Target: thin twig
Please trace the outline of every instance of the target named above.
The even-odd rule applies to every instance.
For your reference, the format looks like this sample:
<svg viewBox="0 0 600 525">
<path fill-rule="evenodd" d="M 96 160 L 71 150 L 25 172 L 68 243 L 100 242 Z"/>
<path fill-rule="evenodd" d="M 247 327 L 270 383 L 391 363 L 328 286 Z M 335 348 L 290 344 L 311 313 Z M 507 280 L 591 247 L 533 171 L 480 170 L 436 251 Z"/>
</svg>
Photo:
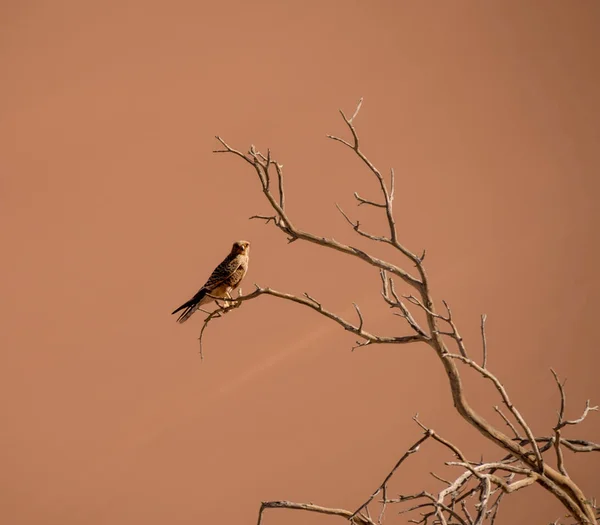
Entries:
<svg viewBox="0 0 600 525">
<path fill-rule="evenodd" d="M 428 431 L 418 440 L 417 440 L 397 462 L 378 487 L 365 502 L 356 509 L 352 515 L 352 517 L 356 515 L 372 502 L 376 495 L 380 493 L 387 485 L 387 484 L 396 471 L 405 460 L 411 455 L 417 452 L 419 448 L 419 446 L 433 435 L 433 431 Z"/>
<path fill-rule="evenodd" d="M 561 437 L 561 429 L 569 425 L 576 425 L 584 421 L 590 411 L 594 411 L 599 410 L 597 406 L 592 407 L 589 400 L 586 401 L 586 405 L 583 413 L 580 418 L 573 420 L 565 420 L 566 400 L 566 394 L 563 382 L 562 384 L 557 374 L 552 368 L 551 372 L 554 378 L 560 393 L 560 403 L 557 423 L 554 428 L 554 445 L 557 462 L 557 467 L 563 476 L 568 476 L 566 468 L 564 464 L 564 457 L 562 451 L 561 444 L 563 443 Z"/>
<path fill-rule="evenodd" d="M 485 328 L 485 323 L 487 318 L 487 314 L 482 314 L 481 317 L 481 332 L 483 352 L 482 368 L 486 368 L 487 366 L 487 344 Z"/>
<path fill-rule="evenodd" d="M 494 405 L 494 410 L 499 414 L 512 431 L 517 439 L 521 440 L 523 439 L 513 424 L 497 405 L 495 407 Z"/>
</svg>

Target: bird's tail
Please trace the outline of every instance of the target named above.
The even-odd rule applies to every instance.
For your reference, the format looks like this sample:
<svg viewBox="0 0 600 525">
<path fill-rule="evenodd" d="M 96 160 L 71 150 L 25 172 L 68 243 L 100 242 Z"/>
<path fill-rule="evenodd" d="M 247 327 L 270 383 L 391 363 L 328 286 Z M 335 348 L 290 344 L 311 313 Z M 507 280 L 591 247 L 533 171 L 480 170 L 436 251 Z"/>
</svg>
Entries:
<svg viewBox="0 0 600 525">
<path fill-rule="evenodd" d="M 182 323 L 189 319 L 194 312 L 200 307 L 202 299 L 206 296 L 207 291 L 203 288 L 191 299 L 173 311 L 172 315 L 182 310 L 184 310 L 177 319 L 177 323 Z"/>
</svg>

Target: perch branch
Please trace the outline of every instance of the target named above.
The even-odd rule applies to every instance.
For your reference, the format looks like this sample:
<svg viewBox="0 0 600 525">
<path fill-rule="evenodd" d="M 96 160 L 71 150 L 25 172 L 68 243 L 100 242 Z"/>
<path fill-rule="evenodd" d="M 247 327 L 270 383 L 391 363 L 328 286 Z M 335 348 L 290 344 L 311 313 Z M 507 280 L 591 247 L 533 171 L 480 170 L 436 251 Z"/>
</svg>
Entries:
<svg viewBox="0 0 600 525">
<path fill-rule="evenodd" d="M 218 318 L 233 309 L 240 307 L 242 303 L 259 297 L 263 295 L 268 295 L 303 305 L 315 311 L 321 315 L 333 321 L 348 331 L 358 336 L 364 340 L 357 346 L 364 346 L 372 344 L 406 344 L 419 341 L 426 341 L 426 336 L 418 334 L 402 336 L 394 336 L 390 337 L 378 335 L 368 332 L 363 328 L 364 320 L 359 307 L 355 303 L 354 306 L 359 318 L 359 323 L 355 325 L 330 311 L 324 308 L 321 303 L 309 295 L 305 293 L 305 298 L 282 292 L 269 288 L 265 288 L 255 285 L 255 290 L 249 294 L 243 295 L 239 295 L 228 300 L 229 306 L 219 308 L 213 312 L 205 319 L 200 336 L 200 343 L 202 346 L 202 337 L 209 322 L 213 319 Z"/>
</svg>

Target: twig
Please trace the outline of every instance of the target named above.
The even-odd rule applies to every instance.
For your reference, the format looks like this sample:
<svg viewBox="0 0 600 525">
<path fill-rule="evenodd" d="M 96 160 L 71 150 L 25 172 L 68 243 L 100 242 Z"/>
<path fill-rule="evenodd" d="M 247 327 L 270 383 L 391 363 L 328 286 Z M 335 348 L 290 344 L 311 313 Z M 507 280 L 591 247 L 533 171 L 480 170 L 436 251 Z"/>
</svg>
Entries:
<svg viewBox="0 0 600 525">
<path fill-rule="evenodd" d="M 358 104 L 353 116 L 349 120 L 340 109 L 340 113 L 351 133 L 353 138 L 352 144 L 345 140 L 332 135 L 327 135 L 328 138 L 341 143 L 353 150 L 356 154 L 376 177 L 379 183 L 382 194 L 384 198 L 384 205 L 388 224 L 390 232 L 390 243 L 397 249 L 417 265 L 420 265 L 421 261 L 419 257 L 414 254 L 398 241 L 395 220 L 393 214 L 393 206 L 394 174 L 392 170 L 390 180 L 391 190 L 388 190 L 384 177 L 360 149 L 359 138 L 355 128 L 353 124 L 353 120 L 358 113 L 362 104 L 362 98 Z"/>
<path fill-rule="evenodd" d="M 494 410 L 499 414 L 512 431 L 517 439 L 522 440 L 523 438 L 518 432 L 514 425 L 513 424 L 497 405 L 495 407 L 494 405 Z"/>
<path fill-rule="evenodd" d="M 487 314 L 482 314 L 481 317 L 481 331 L 482 343 L 483 353 L 482 368 L 486 368 L 487 366 L 487 344 L 485 328 L 485 323 L 487 318 Z"/>
<path fill-rule="evenodd" d="M 430 336 L 421 327 L 414 318 L 404 303 L 400 299 L 395 290 L 394 280 L 390 277 L 388 278 L 386 273 L 384 270 L 380 270 L 380 275 L 382 282 L 382 288 L 381 295 L 388 305 L 393 308 L 397 308 L 401 310 L 401 314 L 396 314 L 405 319 L 414 331 L 422 336 L 426 339 L 430 339 Z"/>
<path fill-rule="evenodd" d="M 473 525 L 481 525 L 485 519 L 488 503 L 491 493 L 491 482 L 489 477 L 486 477 L 482 482 L 482 486 L 480 500 L 478 506 L 478 513 Z"/>
<path fill-rule="evenodd" d="M 209 294 L 207 296 L 215 300 L 218 307 L 217 309 L 211 312 L 202 311 L 209 314 L 204 320 L 198 339 L 199 341 L 199 350 L 201 361 L 205 360 L 204 359 L 203 352 L 203 336 L 206 329 L 211 320 L 222 317 L 223 314 L 227 313 L 231 310 L 240 307 L 241 303 L 228 304 L 227 306 L 221 306 L 217 301 L 221 297 L 216 297 Z M 238 293 L 241 294 L 241 288 Z"/>
<path fill-rule="evenodd" d="M 576 425 L 584 421 L 590 411 L 594 411 L 599 410 L 597 406 L 592 407 L 589 400 L 586 400 L 586 405 L 583 413 L 580 418 L 572 420 L 566 420 L 564 417 L 566 406 L 566 394 L 564 386 L 564 383 L 561 383 L 556 372 L 552 368 L 550 373 L 552 373 L 560 393 L 560 403 L 557 423 L 554 428 L 554 446 L 557 459 L 557 466 L 559 470 L 564 476 L 568 476 L 568 474 L 564 464 L 564 457 L 562 451 L 561 445 L 563 442 L 561 438 L 561 429 L 569 425 Z"/>
<path fill-rule="evenodd" d="M 439 332 L 444 335 L 448 335 L 454 339 L 461 354 L 464 358 L 468 358 L 467 350 L 462 337 L 459 333 L 457 326 L 453 320 L 452 311 L 447 302 L 443 299 L 443 303 L 447 311 L 447 315 L 444 319 L 450 326 L 453 332 Z"/>
<path fill-rule="evenodd" d="M 433 436 L 433 431 L 428 431 L 418 440 L 417 440 L 397 462 L 378 487 L 366 501 L 356 509 L 352 515 L 353 518 L 356 515 L 371 503 L 377 494 L 386 489 L 387 484 L 396 471 L 407 458 L 418 451 L 420 445 L 428 439 Z"/>
<path fill-rule="evenodd" d="M 363 102 L 363 97 L 360 98 L 354 113 L 350 119 L 349 120 L 350 124 L 356 118 L 359 112 Z"/>
<path fill-rule="evenodd" d="M 391 244 L 391 240 L 387 238 L 379 236 L 374 235 L 364 231 L 364 230 L 360 229 L 360 221 L 353 222 L 338 204 L 336 204 L 337 209 L 343 216 L 347 222 L 351 225 L 355 232 L 362 236 L 374 241 L 382 242 L 384 243 Z"/>
<path fill-rule="evenodd" d="M 376 202 L 365 199 L 359 196 L 358 192 L 354 192 L 354 196 L 357 201 L 359 202 L 358 206 L 365 204 L 375 207 L 380 208 L 385 208 L 385 204 L 376 203 Z"/>
</svg>

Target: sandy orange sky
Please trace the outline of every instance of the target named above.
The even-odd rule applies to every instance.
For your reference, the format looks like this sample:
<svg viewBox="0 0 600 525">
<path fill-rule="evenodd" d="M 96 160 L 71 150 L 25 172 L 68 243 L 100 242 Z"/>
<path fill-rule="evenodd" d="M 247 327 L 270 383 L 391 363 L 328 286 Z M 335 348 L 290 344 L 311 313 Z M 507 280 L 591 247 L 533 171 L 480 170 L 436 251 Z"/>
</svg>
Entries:
<svg viewBox="0 0 600 525">
<path fill-rule="evenodd" d="M 265 296 L 209 326 L 202 364 L 196 346 L 202 315 L 178 326 L 170 312 L 194 293 L 237 238 L 252 241 L 252 258 L 244 289 L 255 283 L 294 293 L 309 292 L 338 314 L 356 320 L 352 302 L 358 302 L 372 331 L 401 335 L 407 328 L 382 305 L 378 271 L 355 260 L 299 242 L 288 245 L 281 233 L 247 217 L 269 211 L 252 172 L 237 159 L 212 154 L 217 133 L 237 148 L 268 148 L 285 165 L 288 209 L 299 227 L 361 246 L 335 208 L 336 201 L 372 231 L 383 232 L 384 222 L 371 211 L 353 207 L 352 192 L 374 198 L 377 183 L 351 153 L 324 135 L 346 133 L 337 109 L 351 113 L 360 96 L 365 100 L 356 122 L 366 152 L 383 172 L 394 166 L 397 176 L 396 218 L 403 242 L 417 253 L 425 248 L 435 298 L 449 300 L 464 337 L 478 351 L 479 314 L 488 314 L 489 366 L 499 375 L 538 435 L 550 435 L 559 400 L 549 367 L 567 379 L 569 417 L 578 416 L 587 398 L 600 403 L 597 298 L 600 292 L 597 205 L 600 158 L 600 4 L 591 1 L 417 2 L 400 1 L 172 2 L 4 2 L 0 3 L 0 211 L 1 215 L 0 522 L 13 525 L 254 524 L 261 499 L 286 499 L 352 509 L 364 500 L 420 432 L 410 418 L 415 415 L 473 455 L 494 450 L 453 412 L 445 376 L 433 353 L 425 345 L 373 347 L 350 353 L 355 338 L 313 313 Z M 507 499 L 497 524 L 549 523 L 565 512 L 537 486 Z M 427 473 L 449 458 L 432 447 L 401 471 L 397 486 L 415 491 L 434 486 Z M 599 463 L 596 457 L 567 455 L 569 472 L 590 496 L 600 497 Z M 337 518 L 272 512 L 264 524 L 320 524 Z M 489 388 L 467 374 L 476 407 L 495 422 Z M 594 416 L 568 435 L 600 441 L 600 417 Z M 392 512 L 385 523 L 406 523 Z"/>
</svg>

